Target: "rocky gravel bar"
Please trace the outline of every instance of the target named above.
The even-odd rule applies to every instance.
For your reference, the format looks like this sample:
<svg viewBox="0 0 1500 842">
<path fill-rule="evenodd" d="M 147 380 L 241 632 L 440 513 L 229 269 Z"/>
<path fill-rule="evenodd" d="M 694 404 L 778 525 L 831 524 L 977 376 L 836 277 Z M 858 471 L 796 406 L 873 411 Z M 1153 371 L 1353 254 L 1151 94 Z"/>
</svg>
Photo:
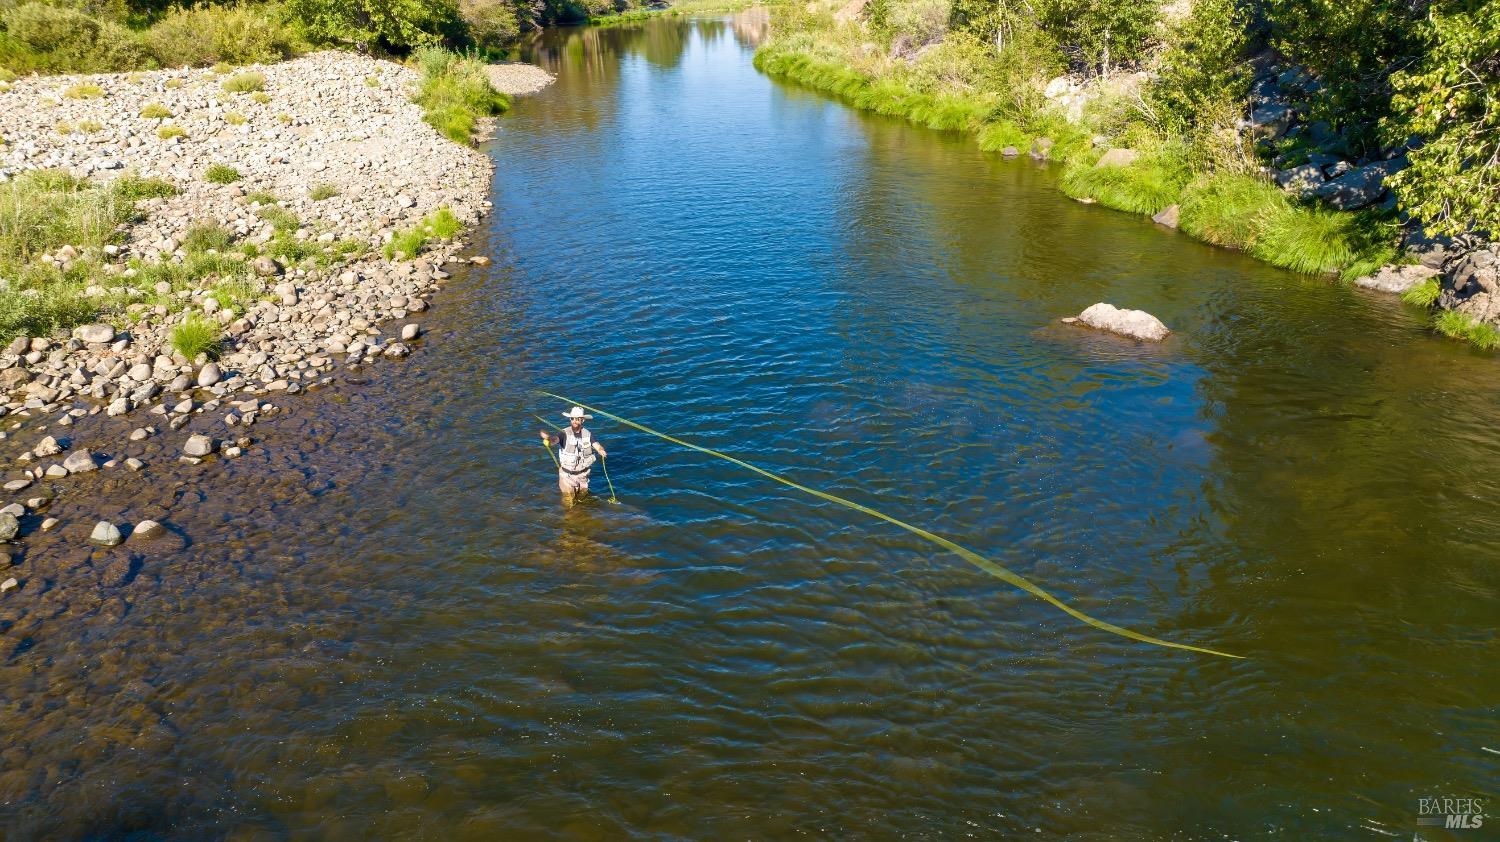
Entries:
<svg viewBox="0 0 1500 842">
<path fill-rule="evenodd" d="M 178 195 L 139 202 L 137 219 L 100 255 L 67 245 L 43 258 L 65 266 L 76 259 L 100 262 L 105 280 L 84 292 L 106 302 L 104 318 L 63 335 L 19 337 L 0 350 L 0 436 L 15 443 L 0 450 L 12 463 L 2 480 L 11 501 L 0 510 L 0 603 L 28 592 L 21 540 L 32 530 L 72 529 L 82 544 L 114 545 L 123 535 L 112 523 L 61 524 L 44 513 L 73 477 L 101 470 L 145 470 L 147 452 L 194 466 L 237 456 L 253 444 L 252 426 L 289 409 L 287 396 L 330 383 L 338 370 L 410 354 L 422 344 L 419 319 L 457 262 L 484 263 L 483 256 L 461 257 L 462 235 L 432 242 L 412 259 L 386 259 L 381 247 L 443 207 L 467 227 L 486 215 L 493 165 L 488 155 L 444 138 L 423 121 L 422 108 L 411 101 L 419 74 L 397 63 L 331 50 L 276 64 L 230 70 L 178 69 L 142 73 L 21 78 L 0 94 L 0 183 L 35 169 L 60 169 L 95 182 L 127 174 L 169 180 Z M 232 232 L 235 246 L 268 244 L 291 217 L 297 240 L 332 259 L 289 261 L 261 254 L 252 261 L 254 290 L 238 310 L 211 293 L 212 278 L 187 290 L 163 283 L 144 289 L 132 281 L 141 266 L 184 261 L 189 230 L 210 223 Z M 185 359 L 170 344 L 171 329 L 188 318 L 218 322 L 224 335 L 220 356 Z M 238 74 L 260 74 L 259 90 L 232 91 L 225 81 Z M 213 166 L 231 167 L 241 176 L 229 184 L 211 183 L 204 175 Z M 537 75 L 512 71 L 500 75 L 524 81 L 510 93 L 538 89 Z M 155 522 L 125 528 L 124 538 L 160 531 Z M 138 445 L 165 435 L 182 438 L 146 449 Z M 90 96 L 76 97 L 79 85 L 98 86 Z"/>
</svg>

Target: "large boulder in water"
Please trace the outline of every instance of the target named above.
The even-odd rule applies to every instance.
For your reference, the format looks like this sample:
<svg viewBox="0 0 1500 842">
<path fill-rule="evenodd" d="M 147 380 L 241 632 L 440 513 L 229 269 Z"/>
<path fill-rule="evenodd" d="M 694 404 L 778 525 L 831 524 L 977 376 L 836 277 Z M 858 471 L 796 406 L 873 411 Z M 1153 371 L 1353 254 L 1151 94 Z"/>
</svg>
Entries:
<svg viewBox="0 0 1500 842">
<path fill-rule="evenodd" d="M 1107 303 L 1099 302 L 1087 308 L 1074 320 L 1087 326 L 1144 341 L 1160 341 L 1165 339 L 1171 331 L 1156 317 L 1143 311 L 1117 308 Z"/>
</svg>

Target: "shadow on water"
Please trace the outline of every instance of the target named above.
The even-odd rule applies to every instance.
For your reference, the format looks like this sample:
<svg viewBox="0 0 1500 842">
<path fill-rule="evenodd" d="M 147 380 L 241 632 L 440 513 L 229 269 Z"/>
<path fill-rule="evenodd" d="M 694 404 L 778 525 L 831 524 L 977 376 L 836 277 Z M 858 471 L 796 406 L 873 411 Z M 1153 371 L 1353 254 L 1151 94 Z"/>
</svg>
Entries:
<svg viewBox="0 0 1500 842">
<path fill-rule="evenodd" d="M 1051 169 L 982 154 L 964 140 L 873 117 L 756 75 L 749 63 L 757 22 L 656 20 L 637 26 L 549 31 L 532 48 L 557 84 L 517 104 L 494 139 L 496 211 L 474 245 L 495 262 L 457 274 L 428 317 L 420 350 L 300 400 L 301 412 L 259 425 L 245 457 L 200 469 L 177 465 L 170 436 L 146 441 L 146 473 L 101 472 L 52 504 L 60 531 L 29 535 L 20 588 L 1 599 L 0 831 L 6 838 L 108 836 L 202 838 L 959 836 L 1353 838 L 1414 833 L 1418 796 L 1483 794 L 1495 770 L 1496 451 L 1491 438 L 1500 379 L 1493 360 L 1427 336 L 1416 313 L 1325 279 L 1291 275 L 1057 194 Z M 597 418 L 623 505 L 557 506 L 554 469 L 535 443 L 536 388 L 575 396 L 949 536 L 1030 578 L 1092 615 L 1162 637 L 1249 655 L 1238 663 L 1132 644 L 1082 625 L 902 532 Z M 1056 324 L 1097 299 L 1155 312 L 1178 334 L 1147 348 Z M 99 550 L 83 540 L 96 519 L 166 522 L 168 537 Z M 12 435 L 10 456 L 37 436 Z"/>
</svg>

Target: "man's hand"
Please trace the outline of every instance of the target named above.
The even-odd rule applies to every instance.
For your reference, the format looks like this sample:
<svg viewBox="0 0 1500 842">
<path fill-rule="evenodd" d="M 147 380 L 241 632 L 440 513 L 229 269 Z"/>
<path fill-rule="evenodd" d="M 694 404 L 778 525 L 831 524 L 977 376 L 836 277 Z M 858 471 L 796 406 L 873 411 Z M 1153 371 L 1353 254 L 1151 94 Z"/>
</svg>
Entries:
<svg viewBox="0 0 1500 842">
<path fill-rule="evenodd" d="M 539 431 L 542 441 L 546 444 L 550 444 L 550 436 L 546 430 Z"/>
<path fill-rule="evenodd" d="M 603 447 L 596 444 L 594 446 L 595 451 L 602 457 L 607 458 L 607 453 Z"/>
</svg>

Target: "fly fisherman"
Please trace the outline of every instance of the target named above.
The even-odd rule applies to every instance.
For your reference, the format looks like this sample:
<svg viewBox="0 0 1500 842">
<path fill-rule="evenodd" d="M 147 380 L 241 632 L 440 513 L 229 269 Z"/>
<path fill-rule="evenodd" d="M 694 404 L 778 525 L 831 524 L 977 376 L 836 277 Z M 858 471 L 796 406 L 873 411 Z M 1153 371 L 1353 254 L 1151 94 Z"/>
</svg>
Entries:
<svg viewBox="0 0 1500 842">
<path fill-rule="evenodd" d="M 565 415 L 570 421 L 569 427 L 555 434 L 545 430 L 540 431 L 544 446 L 561 446 L 558 456 L 559 468 L 559 486 L 566 503 L 571 504 L 576 497 L 581 497 L 588 492 L 589 474 L 597 453 L 599 457 L 607 457 L 607 452 L 597 442 L 583 425 L 584 420 L 593 418 L 580 407 L 575 406 Z"/>
</svg>

